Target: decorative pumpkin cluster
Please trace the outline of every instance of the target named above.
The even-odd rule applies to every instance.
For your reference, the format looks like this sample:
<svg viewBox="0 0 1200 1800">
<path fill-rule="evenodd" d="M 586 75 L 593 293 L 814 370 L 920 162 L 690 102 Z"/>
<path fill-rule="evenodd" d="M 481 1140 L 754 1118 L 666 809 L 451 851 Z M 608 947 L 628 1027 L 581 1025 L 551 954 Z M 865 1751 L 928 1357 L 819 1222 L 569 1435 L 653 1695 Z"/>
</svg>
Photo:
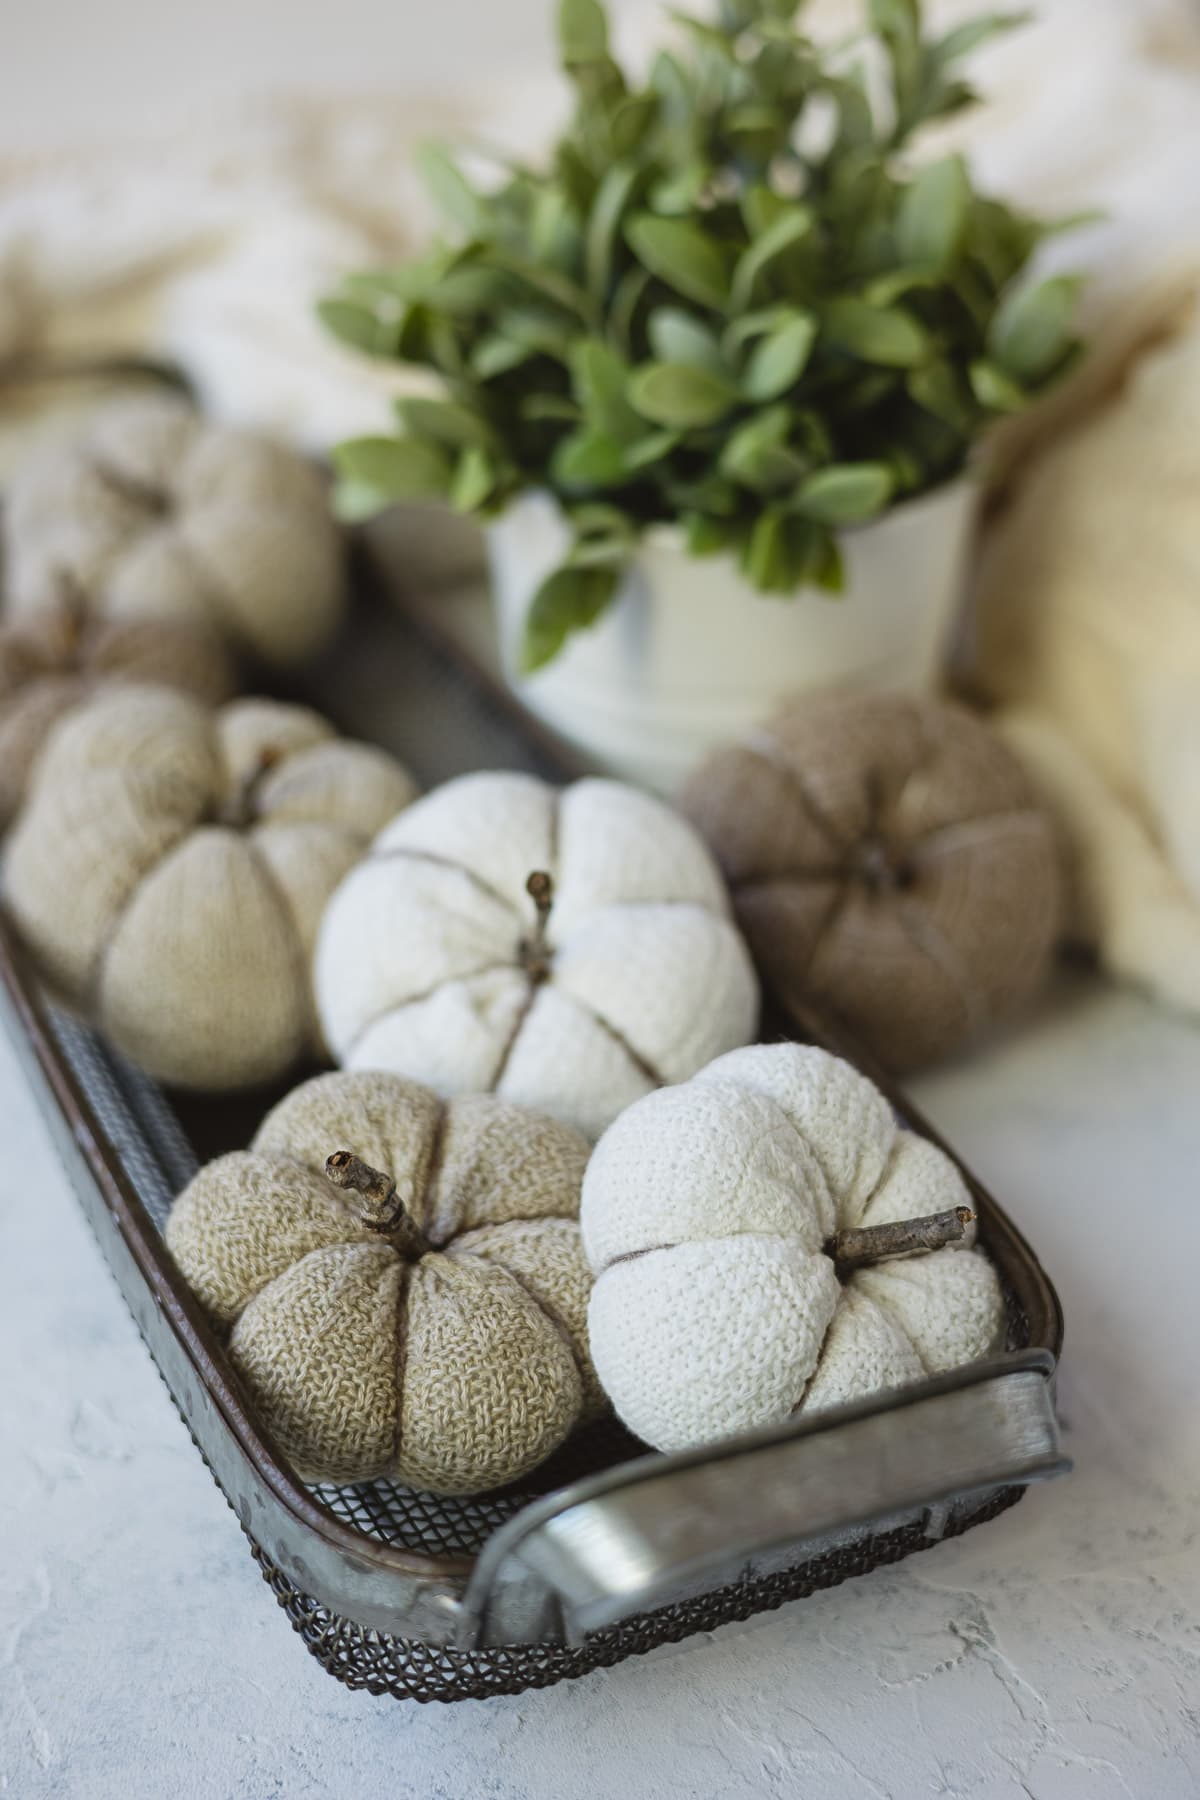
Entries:
<svg viewBox="0 0 1200 1800">
<path fill-rule="evenodd" d="M 697 828 L 660 800 L 610 780 L 582 780 L 560 791 L 525 774 L 468 774 L 419 799 L 409 774 L 378 748 L 344 741 L 313 711 L 267 699 L 232 699 L 228 637 L 275 646 L 281 596 L 230 621 L 192 559 L 187 517 L 156 522 L 146 497 L 155 452 L 173 446 L 186 465 L 171 492 L 205 491 L 205 429 L 170 406 L 97 428 L 59 467 L 65 485 L 47 549 L 22 537 L 54 483 L 44 468 L 12 520 L 19 569 L 44 568 L 44 606 L 0 635 L 0 743 L 11 747 L 4 904 L 43 974 L 142 1067 L 169 1083 L 213 1091 L 266 1085 L 333 1054 L 344 1069 L 303 1083 L 268 1113 L 250 1147 L 204 1167 L 172 1208 L 166 1239 L 280 1448 L 305 1479 L 346 1483 L 388 1477 L 443 1493 L 473 1492 L 522 1478 L 609 1401 L 645 1442 L 673 1449 L 906 1382 L 988 1353 L 1004 1326 L 996 1274 L 970 1243 L 968 1198 L 949 1159 L 896 1126 L 881 1094 L 846 1065 L 816 1049 L 756 1046 L 758 983 L 718 864 Z M 157 566 L 180 576 L 158 592 L 166 616 L 144 619 L 137 604 Z M 925 795 L 921 819 L 962 822 L 963 796 L 955 789 L 940 811 Z M 238 587 L 226 562 L 223 595 L 268 594 L 267 570 Z M 726 806 L 706 822 L 728 861 Z M 247 450 L 251 472 L 287 467 Z"/>
<path fill-rule="evenodd" d="M 442 496 L 467 512 L 493 513 L 526 488 L 549 490 L 565 508 L 575 545 L 533 598 L 523 654 L 530 671 L 554 657 L 570 633 L 595 621 L 613 596 L 637 535 L 653 522 L 681 523 L 694 554 L 734 553 L 751 584 L 768 593 L 841 585 L 837 532 L 955 476 L 983 426 L 1034 396 L 1072 357 L 1075 281 L 1062 276 L 1025 286 L 1017 282 L 1048 227 L 974 191 L 962 158 L 950 155 L 913 172 L 906 159 L 915 133 L 974 99 L 956 71 L 960 58 L 1016 16 L 977 18 L 936 37 L 923 34 L 919 0 L 871 0 L 865 36 L 826 52 L 795 27 L 801 0 L 720 0 L 714 20 L 676 15 L 687 43 L 657 57 L 643 83 L 632 82 L 614 60 L 599 0 L 560 0 L 560 47 L 578 106 L 545 168 L 510 167 L 477 188 L 448 156 L 430 151 L 425 165 L 450 238 L 419 265 L 355 275 L 320 310 L 328 328 L 361 351 L 433 370 L 444 394 L 398 401 L 399 434 L 353 439 L 338 450 L 342 506 L 358 517 L 398 497 Z M 872 55 L 886 68 L 885 93 L 867 77 Z"/>
</svg>

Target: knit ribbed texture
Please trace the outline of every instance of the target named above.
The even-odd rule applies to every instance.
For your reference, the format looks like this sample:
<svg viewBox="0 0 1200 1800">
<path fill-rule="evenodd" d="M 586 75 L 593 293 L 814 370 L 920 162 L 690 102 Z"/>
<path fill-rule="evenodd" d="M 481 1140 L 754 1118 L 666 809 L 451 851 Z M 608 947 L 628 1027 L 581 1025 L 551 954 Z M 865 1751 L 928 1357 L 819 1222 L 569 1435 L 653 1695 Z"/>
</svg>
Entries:
<svg viewBox="0 0 1200 1800">
<path fill-rule="evenodd" d="M 227 1155 L 203 1169 L 176 1202 L 166 1226 L 166 1241 L 184 1276 L 220 1327 L 231 1328 L 230 1351 L 269 1430 L 305 1479 L 349 1482 L 388 1476 L 436 1493 L 476 1492 L 517 1479 L 555 1450 L 578 1421 L 604 1404 L 587 1346 L 586 1313 L 590 1282 L 577 1220 L 588 1143 L 562 1124 L 482 1095 L 447 1102 L 394 1074 L 342 1072 L 317 1078 L 296 1089 L 267 1116 L 249 1151 Z M 410 1262 L 359 1222 L 356 1195 L 336 1189 L 323 1174 L 326 1156 L 345 1148 L 389 1177 L 432 1249 Z"/>
<path fill-rule="evenodd" d="M 209 629 L 163 620 L 116 621 L 78 617 L 64 606 L 0 628 L 0 829 L 7 826 L 23 799 L 36 758 L 55 724 L 74 706 L 98 690 L 119 683 L 157 684 L 179 689 L 215 706 L 236 692 L 237 679 L 233 662 L 219 637 Z"/>
<path fill-rule="evenodd" d="M 661 1083 L 684 1080 L 710 1058 L 749 1039 L 755 1029 L 758 992 L 745 948 L 729 919 L 728 898 L 713 860 L 692 828 L 662 802 L 615 782 L 588 779 L 560 792 L 527 775 L 485 773 L 454 780 L 412 807 L 378 836 L 370 857 L 348 876 L 330 902 L 318 941 L 314 980 L 323 1028 L 337 1059 L 349 1067 L 385 1067 L 423 1081 L 447 1094 L 486 1090 L 564 1119 L 594 1137 L 624 1107 Z M 537 916 L 525 884 L 539 870 L 554 881 L 543 969 L 534 977 L 522 963 L 522 945 L 534 931 Z"/>
<path fill-rule="evenodd" d="M 857 1269 L 842 1283 L 824 1248 L 836 1230 L 920 1217 L 970 1203 L 958 1169 L 936 1146 L 898 1127 L 883 1096 L 851 1066 L 816 1048 L 785 1044 L 745 1048 L 724 1056 L 685 1085 L 651 1094 L 621 1115 L 597 1144 L 585 1177 L 581 1218 L 585 1249 L 596 1281 L 589 1307 L 589 1337 L 595 1367 L 619 1416 L 641 1439 L 664 1451 L 678 1450 L 893 1388 L 985 1356 L 1003 1339 L 1004 1308 L 997 1276 L 969 1228 L 962 1244 Z"/>
<path fill-rule="evenodd" d="M 114 619 L 157 618 L 205 624 L 268 663 L 291 667 L 309 659 L 329 640 L 344 610 L 343 549 L 317 470 L 278 443 L 206 422 L 183 401 L 159 395 L 123 400 L 94 419 L 78 442 L 41 450 L 14 478 L 6 502 L 4 545 L 9 603 L 18 615 L 34 614 L 55 603 L 64 579 L 91 610 Z"/>
<path fill-rule="evenodd" d="M 326 721 L 307 709 L 256 700 L 236 702 L 213 715 L 190 698 L 162 688 L 130 687 L 106 691 L 71 713 L 55 730 L 40 759 L 34 787 L 9 842 L 4 881 L 8 911 L 43 971 L 72 1001 L 88 1009 L 124 1052 L 160 1079 L 187 1087 L 229 1089 L 272 1081 L 318 1047 L 309 977 L 312 947 L 325 901 L 378 826 L 416 793 L 410 777 L 383 751 L 338 741 Z"/>
<path fill-rule="evenodd" d="M 888 695 L 817 695 L 796 703 L 759 732 L 714 754 L 689 782 L 680 803 L 714 849 L 733 891 L 736 914 L 768 985 L 780 994 L 832 1009 L 887 1067 L 904 1071 L 944 1055 L 1024 1002 L 1045 978 L 1062 915 L 1059 845 L 1016 760 L 984 725 L 957 706 Z"/>
</svg>

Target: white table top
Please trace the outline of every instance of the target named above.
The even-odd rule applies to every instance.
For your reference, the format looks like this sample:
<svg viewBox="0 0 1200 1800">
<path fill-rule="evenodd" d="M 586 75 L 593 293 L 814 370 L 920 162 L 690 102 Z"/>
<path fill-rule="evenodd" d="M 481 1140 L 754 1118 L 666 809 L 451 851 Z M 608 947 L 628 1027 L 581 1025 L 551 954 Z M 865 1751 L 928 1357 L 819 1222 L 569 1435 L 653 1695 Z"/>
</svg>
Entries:
<svg viewBox="0 0 1200 1800">
<path fill-rule="evenodd" d="M 7 1153 L 0 1183 L 0 1264 L 7 1282 L 0 1322 L 0 1794 L 76 1800 L 387 1796 L 389 1800 L 737 1800 L 741 1796 L 868 1796 L 872 1800 L 1191 1800 L 1200 1790 L 1200 1307 L 1200 1031 L 1096 984 L 1068 984 L 1030 1029 L 978 1059 L 919 1083 L 916 1094 L 1032 1236 L 1060 1290 L 1068 1322 L 1060 1401 L 1076 1471 L 967 1537 L 774 1614 L 538 1694 L 425 1709 L 344 1691 L 309 1658 L 259 1576 L 233 1518 L 191 1445 L 76 1208 L 7 1044 L 0 1040 L 0 1124 Z"/>
</svg>

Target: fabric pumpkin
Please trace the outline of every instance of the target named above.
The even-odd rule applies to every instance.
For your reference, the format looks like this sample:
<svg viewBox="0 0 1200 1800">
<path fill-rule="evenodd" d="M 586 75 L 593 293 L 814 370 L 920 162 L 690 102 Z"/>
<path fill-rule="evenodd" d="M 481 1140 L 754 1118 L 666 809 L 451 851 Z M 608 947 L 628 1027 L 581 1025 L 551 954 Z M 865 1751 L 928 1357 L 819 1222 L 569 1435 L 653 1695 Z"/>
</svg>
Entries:
<svg viewBox="0 0 1200 1800">
<path fill-rule="evenodd" d="M 166 1082 L 197 1088 L 228 1089 L 273 1081 L 318 1047 L 309 980 L 310 956 L 322 907 L 333 887 L 364 849 L 375 830 L 416 792 L 409 775 L 380 750 L 337 740 L 330 724 L 310 710 L 263 700 L 239 700 L 213 714 L 191 698 L 163 688 L 133 686 L 100 694 L 61 722 L 42 754 L 30 797 L 10 836 L 5 873 L 7 909 L 44 974 L 73 1001 L 88 1010 L 126 1055 Z"/>
<path fill-rule="evenodd" d="M 352 1483 L 385 1476 L 438 1493 L 474 1492 L 516 1480 L 555 1450 L 581 1418 L 604 1405 L 587 1352 L 586 1309 L 590 1281 L 580 1242 L 577 1207 L 589 1145 L 572 1129 L 483 1095 L 446 1101 L 390 1073 L 337 1073 L 316 1078 L 295 1090 L 264 1120 L 249 1151 L 227 1155 L 203 1169 L 176 1202 L 166 1226 L 166 1241 L 183 1274 L 219 1326 L 229 1330 L 229 1353 L 267 1426 L 304 1479 Z M 346 1163 L 348 1152 L 381 1179 L 371 1195 L 328 1178 L 327 1160 Z"/>
<path fill-rule="evenodd" d="M 730 884 L 737 917 L 769 990 L 831 1011 L 887 1068 L 904 1071 L 946 1055 L 1027 1000 L 1046 978 L 1061 922 L 1062 880 L 1058 842 L 1016 759 L 981 722 L 956 705 L 889 695 L 845 693 L 815 696 L 795 703 L 755 735 L 717 751 L 690 780 L 680 803 L 714 850 Z"/>
<path fill-rule="evenodd" d="M 52 728 L 63 715 L 96 690 L 119 681 L 160 684 L 185 690 L 211 706 L 228 699 L 238 686 L 232 661 L 220 638 L 206 628 L 164 620 L 105 620 L 81 616 L 75 608 L 65 607 L 0 628 L 0 828 L 8 825 L 24 796 L 34 763 Z"/>
<path fill-rule="evenodd" d="M 831 1247 L 836 1232 L 969 1209 L 965 1188 L 953 1163 L 929 1141 L 898 1127 L 883 1095 L 850 1065 L 816 1048 L 781 1044 L 746 1048 L 720 1058 L 686 1084 L 650 1095 L 621 1115 L 596 1146 L 585 1179 L 581 1217 L 585 1250 L 595 1279 L 588 1330 L 596 1370 L 620 1418 L 642 1440 L 662 1450 L 678 1450 L 895 1388 L 984 1356 L 1002 1344 L 1005 1314 L 997 1276 L 964 1220 L 959 1243 L 840 1274 Z"/>
<path fill-rule="evenodd" d="M 98 413 L 77 442 L 46 447 L 14 475 L 6 500 L 4 543 L 9 606 L 24 617 L 54 604 L 65 582 L 90 610 L 112 618 L 160 618 L 203 623 L 267 664 L 290 667 L 308 661 L 332 637 L 344 606 L 343 544 L 318 471 L 279 443 L 209 422 L 178 398 L 138 395 Z"/>
<path fill-rule="evenodd" d="M 392 1069 L 449 1094 L 484 1090 L 559 1117 L 595 1137 L 626 1104 L 665 1082 L 682 1080 L 718 1053 L 747 1041 L 756 1026 L 757 992 L 747 952 L 728 917 L 728 901 L 718 870 L 695 832 L 662 802 L 610 780 L 585 780 L 561 791 L 525 774 L 483 773 L 452 780 L 390 823 L 332 898 L 322 925 L 315 963 L 315 988 L 323 1029 L 337 1061 L 348 1067 Z"/>
</svg>

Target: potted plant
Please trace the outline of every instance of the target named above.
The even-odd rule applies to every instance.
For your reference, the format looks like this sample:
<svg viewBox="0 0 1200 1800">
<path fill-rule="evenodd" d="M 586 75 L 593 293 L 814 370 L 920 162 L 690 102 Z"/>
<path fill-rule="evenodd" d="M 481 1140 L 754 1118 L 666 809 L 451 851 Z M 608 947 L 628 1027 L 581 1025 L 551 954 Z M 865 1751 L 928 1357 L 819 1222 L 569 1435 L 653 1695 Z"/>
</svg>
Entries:
<svg viewBox="0 0 1200 1800">
<path fill-rule="evenodd" d="M 398 402 L 399 433 L 350 440 L 335 452 L 343 507 L 360 515 L 400 497 L 440 497 L 486 520 L 505 664 L 529 705 L 602 766 L 669 787 L 699 752 L 800 687 L 856 681 L 924 688 L 936 680 L 950 627 L 971 511 L 970 452 L 983 430 L 1057 377 L 1073 354 L 1074 279 L 1017 281 L 1048 227 L 974 191 L 960 156 L 909 166 L 913 135 L 972 101 L 955 68 L 963 54 L 1015 20 L 998 15 L 926 36 L 917 0 L 870 0 L 863 38 L 822 50 L 796 28 L 800 0 L 720 0 L 714 21 L 680 18 L 684 48 L 660 54 L 643 82 L 632 82 L 613 59 L 599 0 L 560 0 L 559 43 L 578 106 L 543 167 L 504 166 L 491 182 L 472 184 L 452 159 L 431 150 L 425 166 L 453 235 L 417 265 L 353 276 L 321 309 L 327 325 L 357 348 L 433 370 L 440 392 Z"/>
</svg>

